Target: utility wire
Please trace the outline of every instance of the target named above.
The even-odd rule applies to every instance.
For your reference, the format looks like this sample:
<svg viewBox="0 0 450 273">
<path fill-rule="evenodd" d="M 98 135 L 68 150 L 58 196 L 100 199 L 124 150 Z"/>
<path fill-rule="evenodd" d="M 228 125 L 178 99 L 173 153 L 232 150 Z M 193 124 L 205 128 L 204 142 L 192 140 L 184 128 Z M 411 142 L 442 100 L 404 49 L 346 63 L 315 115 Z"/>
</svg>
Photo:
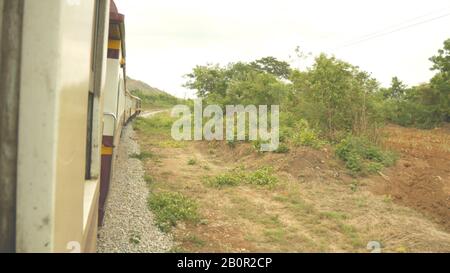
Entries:
<svg viewBox="0 0 450 273">
<path fill-rule="evenodd" d="M 358 40 L 357 41 L 346 44 L 335 49 L 336 50 L 337 50 L 355 45 L 371 40 L 377 38 L 397 32 L 414 27 L 420 25 L 434 21 L 441 19 L 450 15 L 450 13 L 446 13 L 446 14 L 426 20 L 415 23 L 401 27 L 395 29 L 390 31 L 386 32 L 379 31 L 372 34 L 366 35 L 362 37 Z M 406 22 L 414 21 L 420 18 L 427 16 L 428 15 L 424 15 L 407 21 Z M 403 23 L 399 25 L 403 25 L 405 23 Z"/>
<path fill-rule="evenodd" d="M 352 42 L 371 37 L 385 32 L 390 30 L 394 28 L 397 28 L 403 26 L 407 23 L 413 22 L 423 18 L 429 17 L 431 15 L 438 13 L 442 13 L 442 11 L 449 9 L 450 9 L 450 7 L 445 7 L 447 8 L 442 8 L 438 10 L 433 11 L 423 15 L 412 18 L 397 24 L 393 25 L 392 25 L 381 30 L 379 30 L 370 34 L 365 35 L 355 39 L 348 41 L 348 43 L 352 43 Z"/>
</svg>

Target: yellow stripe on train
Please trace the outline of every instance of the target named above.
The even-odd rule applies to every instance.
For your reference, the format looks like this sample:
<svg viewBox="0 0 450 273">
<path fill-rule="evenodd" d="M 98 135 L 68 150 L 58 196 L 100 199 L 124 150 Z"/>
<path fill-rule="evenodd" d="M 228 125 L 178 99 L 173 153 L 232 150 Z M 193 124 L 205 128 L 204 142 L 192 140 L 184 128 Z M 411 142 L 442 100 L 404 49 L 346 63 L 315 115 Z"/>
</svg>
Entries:
<svg viewBox="0 0 450 273">
<path fill-rule="evenodd" d="M 102 155 L 112 155 L 113 153 L 113 147 L 110 147 L 102 146 Z"/>
<path fill-rule="evenodd" d="M 121 40 L 109 40 L 108 44 L 108 48 L 111 49 L 120 49 L 121 47 Z"/>
</svg>

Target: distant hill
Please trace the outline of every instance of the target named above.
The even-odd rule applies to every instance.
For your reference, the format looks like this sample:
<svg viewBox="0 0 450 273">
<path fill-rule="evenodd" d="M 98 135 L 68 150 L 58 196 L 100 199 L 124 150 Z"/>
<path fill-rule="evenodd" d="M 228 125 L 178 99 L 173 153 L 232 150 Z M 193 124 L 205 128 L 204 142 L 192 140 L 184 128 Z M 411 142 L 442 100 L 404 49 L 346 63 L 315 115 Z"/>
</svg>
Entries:
<svg viewBox="0 0 450 273">
<path fill-rule="evenodd" d="M 152 87 L 146 83 L 142 81 L 136 80 L 129 77 L 127 77 L 127 88 L 130 92 L 134 92 L 139 90 L 142 94 L 147 95 L 167 95 L 171 96 L 170 94 L 157 88 Z"/>
<path fill-rule="evenodd" d="M 142 104 L 143 108 L 147 110 L 156 109 L 166 109 L 177 104 L 182 103 L 183 100 L 179 99 L 172 95 L 168 93 L 157 88 L 152 87 L 146 83 L 142 81 L 137 80 L 127 77 L 127 89 L 134 95 L 142 99 Z"/>
</svg>

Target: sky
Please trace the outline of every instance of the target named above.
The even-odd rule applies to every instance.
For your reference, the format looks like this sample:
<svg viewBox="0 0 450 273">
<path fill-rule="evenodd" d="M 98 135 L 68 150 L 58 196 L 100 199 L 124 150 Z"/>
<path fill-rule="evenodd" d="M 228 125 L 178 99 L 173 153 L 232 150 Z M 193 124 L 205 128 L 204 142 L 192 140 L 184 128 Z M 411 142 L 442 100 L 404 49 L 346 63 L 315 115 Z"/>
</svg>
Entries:
<svg viewBox="0 0 450 273">
<path fill-rule="evenodd" d="M 271 56 L 290 62 L 294 68 L 305 69 L 313 60 L 296 58 L 295 51 L 296 47 L 315 56 L 323 52 L 353 64 L 370 73 L 384 86 L 389 86 L 392 76 L 397 76 L 408 85 L 413 85 L 426 82 L 433 76 L 429 60 L 450 36 L 450 2 L 446 0 L 379 0 L 375 1 L 349 0 L 226 0 L 115 0 L 120 12 L 125 14 L 127 53 L 127 73 L 132 77 L 179 97 L 194 97 L 196 92 L 184 88 L 185 77 L 196 65 L 215 64 L 225 65 L 231 62 L 244 61 L 252 61 L 262 57 Z"/>
</svg>

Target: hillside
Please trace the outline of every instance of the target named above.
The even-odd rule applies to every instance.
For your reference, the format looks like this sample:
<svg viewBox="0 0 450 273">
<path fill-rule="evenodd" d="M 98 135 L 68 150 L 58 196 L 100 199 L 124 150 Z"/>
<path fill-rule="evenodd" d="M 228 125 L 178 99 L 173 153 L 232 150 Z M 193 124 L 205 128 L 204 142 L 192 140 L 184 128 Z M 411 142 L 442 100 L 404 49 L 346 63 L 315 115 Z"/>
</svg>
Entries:
<svg viewBox="0 0 450 273">
<path fill-rule="evenodd" d="M 148 95 L 167 95 L 172 96 L 167 93 L 157 88 L 155 88 L 142 81 L 133 79 L 129 77 L 127 77 L 127 87 L 129 91 L 134 92 L 138 90 L 142 92 L 143 94 Z"/>
<path fill-rule="evenodd" d="M 145 111 L 146 110 L 165 109 L 180 103 L 182 100 L 175 97 L 157 88 L 155 88 L 146 83 L 142 81 L 133 79 L 127 76 L 127 88 L 132 94 L 141 98 L 142 100 L 142 105 Z"/>
</svg>

